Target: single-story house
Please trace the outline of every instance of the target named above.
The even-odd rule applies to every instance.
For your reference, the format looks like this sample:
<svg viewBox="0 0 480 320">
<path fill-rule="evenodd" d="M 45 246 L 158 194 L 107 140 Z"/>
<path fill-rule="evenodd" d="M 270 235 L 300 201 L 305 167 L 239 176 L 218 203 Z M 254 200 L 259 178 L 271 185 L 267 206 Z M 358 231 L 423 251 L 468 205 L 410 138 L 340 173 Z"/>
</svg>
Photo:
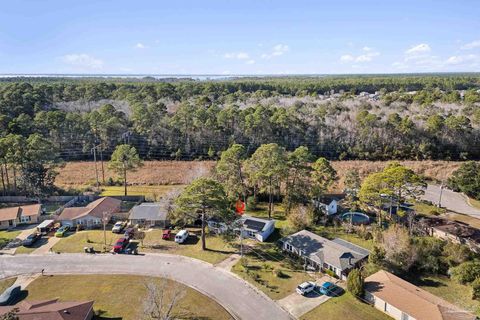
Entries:
<svg viewBox="0 0 480 320">
<path fill-rule="evenodd" d="M 143 203 L 139 205 L 134 206 L 130 211 L 129 216 L 129 222 L 134 225 L 139 225 L 147 227 L 159 226 L 163 228 L 168 227 L 169 223 L 168 217 L 169 205 L 167 202 L 162 202 L 160 203 Z"/>
<path fill-rule="evenodd" d="M 91 320 L 94 315 L 93 307 L 94 301 L 74 302 L 59 302 L 57 298 L 52 300 L 38 301 L 24 301 L 12 306 L 0 306 L 0 316 L 4 315 L 16 308 L 19 308 L 15 315 L 18 317 L 18 320 L 51 320 L 55 319 L 72 320 Z"/>
<path fill-rule="evenodd" d="M 275 228 L 275 220 L 264 219 L 260 218 L 243 216 L 240 220 L 241 227 L 236 230 L 242 231 L 242 236 L 258 240 L 258 241 L 262 242 L 266 241 L 268 237 L 272 234 Z"/>
<path fill-rule="evenodd" d="M 469 225 L 458 221 L 454 221 L 438 218 L 422 218 L 421 223 L 425 229 L 426 234 L 444 240 L 451 241 L 458 244 L 465 244 L 469 246 L 471 250 L 480 253 L 480 230 Z"/>
<path fill-rule="evenodd" d="M 306 266 L 318 270 L 329 270 L 334 273 L 337 277 L 344 280 L 347 276 L 351 269 L 358 267 L 369 256 L 369 251 L 342 239 L 337 238 L 333 240 L 327 239 L 307 230 L 303 230 L 283 238 L 280 241 L 282 250 L 302 258 Z"/>
<path fill-rule="evenodd" d="M 0 229 L 7 229 L 14 228 L 20 224 L 31 224 L 39 222 L 39 218 L 41 214 L 41 204 L 31 204 L 33 205 L 28 205 L 12 207 L 4 208 L 0 209 Z"/>
<path fill-rule="evenodd" d="M 381 311 L 387 314 L 397 320 L 475 320 L 476 316 L 455 306 L 432 294 L 390 273 L 386 271 L 381 270 L 365 279 L 365 299 Z"/>
<path fill-rule="evenodd" d="M 2 230 L 14 228 L 19 224 L 21 213 L 20 207 L 10 207 L 8 208 L 4 208 L 0 209 L 0 230 Z"/>
<path fill-rule="evenodd" d="M 233 231 L 239 234 L 242 233 L 243 238 L 250 238 L 255 239 L 261 242 L 265 242 L 275 229 L 275 220 L 271 219 L 267 219 L 259 218 L 248 216 L 243 216 L 234 222 L 233 222 L 231 226 L 227 225 L 226 223 L 215 218 L 212 218 L 207 221 L 208 226 L 210 231 L 218 234 L 226 232 L 229 230 Z"/>
<path fill-rule="evenodd" d="M 20 222 L 22 224 L 30 224 L 37 223 L 39 222 L 39 218 L 42 212 L 41 204 L 32 204 L 30 205 L 20 206 L 21 211 Z"/>
<path fill-rule="evenodd" d="M 69 207 L 64 209 L 58 218 L 62 225 L 67 225 L 74 228 L 77 225 L 81 225 L 86 228 L 90 228 L 102 225 L 102 220 L 104 217 L 110 220 L 112 214 L 120 211 L 121 204 L 121 200 L 109 197 L 104 197 L 96 200 L 83 207 Z"/>
<path fill-rule="evenodd" d="M 327 215 L 333 215 L 337 213 L 338 211 L 338 204 L 337 200 L 333 199 L 334 200 L 324 202 L 320 201 L 314 200 L 313 201 L 314 206 L 319 209 Z"/>
</svg>

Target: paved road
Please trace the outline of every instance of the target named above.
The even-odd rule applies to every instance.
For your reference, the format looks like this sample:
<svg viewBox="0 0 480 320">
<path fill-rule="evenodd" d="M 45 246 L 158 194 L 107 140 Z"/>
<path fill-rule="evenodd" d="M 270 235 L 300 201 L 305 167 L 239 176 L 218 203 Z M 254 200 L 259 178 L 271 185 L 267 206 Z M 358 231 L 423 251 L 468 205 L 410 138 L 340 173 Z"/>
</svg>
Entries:
<svg viewBox="0 0 480 320">
<path fill-rule="evenodd" d="M 449 210 L 459 213 L 466 214 L 472 216 L 476 218 L 480 218 L 480 210 L 473 207 L 467 202 L 467 197 L 460 193 L 449 190 L 450 189 L 443 188 L 441 202 L 441 206 Z M 424 195 L 421 197 L 425 200 L 430 201 L 434 204 L 438 204 L 440 193 L 440 187 L 435 185 L 428 185 Z"/>
<path fill-rule="evenodd" d="M 8 277 L 26 273 L 36 273 L 44 269 L 46 274 L 131 274 L 153 276 L 160 276 L 172 279 L 187 285 L 214 299 L 232 314 L 236 319 L 254 319 L 259 320 L 266 319 L 291 319 L 290 315 L 272 300 L 241 279 L 229 272 L 198 260 L 180 256 L 164 254 L 150 254 L 143 256 L 117 255 L 59 254 L 48 254 L 46 255 L 27 255 L 5 256 L 0 257 L 0 278 Z"/>
</svg>

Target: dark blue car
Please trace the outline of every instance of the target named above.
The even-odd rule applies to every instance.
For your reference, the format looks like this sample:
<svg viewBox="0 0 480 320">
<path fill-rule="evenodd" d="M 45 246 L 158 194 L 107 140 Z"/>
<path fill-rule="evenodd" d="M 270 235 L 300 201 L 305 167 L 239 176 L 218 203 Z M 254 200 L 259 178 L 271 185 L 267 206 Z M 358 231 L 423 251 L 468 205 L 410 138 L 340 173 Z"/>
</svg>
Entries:
<svg viewBox="0 0 480 320">
<path fill-rule="evenodd" d="M 13 304 L 21 292 L 21 287 L 18 285 L 12 285 L 12 286 L 6 289 L 0 296 L 0 306 L 4 306 L 8 305 Z"/>
</svg>

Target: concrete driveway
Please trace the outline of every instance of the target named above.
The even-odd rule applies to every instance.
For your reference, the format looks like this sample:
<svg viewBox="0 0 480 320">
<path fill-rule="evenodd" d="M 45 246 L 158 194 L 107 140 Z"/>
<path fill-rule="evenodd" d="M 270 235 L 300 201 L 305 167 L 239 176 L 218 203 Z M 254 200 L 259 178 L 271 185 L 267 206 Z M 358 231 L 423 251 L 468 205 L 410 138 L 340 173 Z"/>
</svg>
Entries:
<svg viewBox="0 0 480 320">
<path fill-rule="evenodd" d="M 254 287 L 230 272 L 202 261 L 181 256 L 165 254 L 148 254 L 143 256 L 101 254 L 94 255 L 84 254 L 47 254 L 45 255 L 27 255 L 5 256 L 0 259 L 0 278 L 15 276 L 25 274 L 39 273 L 44 268 L 46 274 L 129 274 L 166 277 L 184 284 L 193 288 L 217 301 L 236 319 L 248 319 L 264 320 L 274 319 L 279 320 L 293 319 L 290 315 L 271 299 Z"/>
<path fill-rule="evenodd" d="M 303 315 L 325 302 L 331 298 L 331 297 L 316 293 L 312 293 L 307 296 L 303 296 L 295 292 L 286 297 L 282 299 L 277 301 L 282 307 L 290 312 L 294 317 L 299 318 Z"/>
<path fill-rule="evenodd" d="M 455 192 L 443 187 L 441 201 L 441 206 L 451 211 L 468 215 L 472 216 L 476 218 L 480 218 L 480 210 L 475 208 L 468 203 L 468 198 L 461 193 Z M 440 196 L 440 192 L 441 188 L 437 185 L 428 185 L 422 198 L 423 199 L 431 202 L 436 205 L 438 204 Z"/>
</svg>

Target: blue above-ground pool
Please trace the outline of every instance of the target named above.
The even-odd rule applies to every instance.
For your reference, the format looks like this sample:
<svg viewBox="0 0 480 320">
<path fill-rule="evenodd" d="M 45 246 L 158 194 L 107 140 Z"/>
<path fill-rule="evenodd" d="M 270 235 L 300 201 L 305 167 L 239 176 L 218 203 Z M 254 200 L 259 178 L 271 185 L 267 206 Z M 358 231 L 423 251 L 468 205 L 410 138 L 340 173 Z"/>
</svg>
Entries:
<svg viewBox="0 0 480 320">
<path fill-rule="evenodd" d="M 341 220 L 345 222 L 350 222 L 357 225 L 362 224 L 369 224 L 370 222 L 370 217 L 367 215 L 363 213 L 357 212 L 346 212 L 348 213 L 344 213 L 341 217 Z"/>
</svg>

